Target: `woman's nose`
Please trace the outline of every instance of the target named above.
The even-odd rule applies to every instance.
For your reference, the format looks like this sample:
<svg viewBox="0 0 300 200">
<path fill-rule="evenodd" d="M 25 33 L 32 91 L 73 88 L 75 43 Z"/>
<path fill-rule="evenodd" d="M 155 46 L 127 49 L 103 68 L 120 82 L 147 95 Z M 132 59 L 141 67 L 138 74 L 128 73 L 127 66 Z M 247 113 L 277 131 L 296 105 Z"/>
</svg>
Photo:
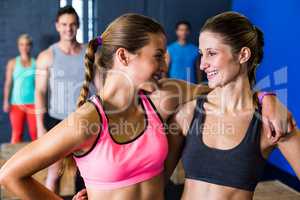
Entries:
<svg viewBox="0 0 300 200">
<path fill-rule="evenodd" d="M 205 69 L 209 67 L 209 64 L 203 59 L 201 59 L 200 64 L 200 69 L 204 71 Z"/>
</svg>

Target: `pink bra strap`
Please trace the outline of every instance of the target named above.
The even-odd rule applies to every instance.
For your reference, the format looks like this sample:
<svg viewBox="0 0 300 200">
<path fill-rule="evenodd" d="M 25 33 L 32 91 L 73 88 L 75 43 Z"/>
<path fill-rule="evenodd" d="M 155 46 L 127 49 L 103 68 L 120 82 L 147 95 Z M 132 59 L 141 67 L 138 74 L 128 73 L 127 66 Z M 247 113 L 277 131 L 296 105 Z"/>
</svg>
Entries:
<svg viewBox="0 0 300 200">
<path fill-rule="evenodd" d="M 161 116 L 157 110 L 155 106 L 149 97 L 146 96 L 145 92 L 141 90 L 139 93 L 139 97 L 140 97 L 143 104 L 146 110 L 148 116 L 154 117 L 162 123 L 164 124 L 164 122 Z"/>
<path fill-rule="evenodd" d="M 107 132 L 108 128 L 108 121 L 104 110 L 102 104 L 102 102 L 99 96 L 95 95 L 94 95 L 89 99 L 96 107 L 97 111 L 99 115 L 100 118 L 101 116 L 102 129 L 101 133 L 101 138 L 105 136 L 108 131 Z"/>
</svg>

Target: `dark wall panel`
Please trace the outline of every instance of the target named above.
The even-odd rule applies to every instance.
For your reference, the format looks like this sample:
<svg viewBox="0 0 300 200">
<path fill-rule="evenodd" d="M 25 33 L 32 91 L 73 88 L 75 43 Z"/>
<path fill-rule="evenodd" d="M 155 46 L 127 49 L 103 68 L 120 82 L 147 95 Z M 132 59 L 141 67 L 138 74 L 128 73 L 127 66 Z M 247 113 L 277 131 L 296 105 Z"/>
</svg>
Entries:
<svg viewBox="0 0 300 200">
<path fill-rule="evenodd" d="M 143 14 L 154 18 L 160 22 L 164 27 L 167 33 L 169 42 L 173 41 L 175 39 L 174 27 L 176 22 L 183 19 L 187 20 L 191 23 L 193 28 L 191 37 L 191 41 L 197 44 L 197 36 L 199 31 L 205 20 L 209 17 L 221 12 L 226 11 L 231 9 L 231 0 L 222 0 L 224 1 L 214 0 L 207 1 L 201 0 L 152 0 L 154 1 L 146 0 L 130 0 L 126 1 L 122 0 L 117 0 L 113 1 L 107 0 L 96 0 L 96 6 L 97 4 L 96 12 L 98 13 L 96 17 L 97 19 L 98 33 L 101 33 L 110 22 L 115 18 L 122 14 L 129 12 L 134 12 Z"/>
<path fill-rule="evenodd" d="M 171 0 L 166 0 L 164 5 L 165 9 L 164 14 L 164 24 L 165 28 L 170 40 L 175 40 L 176 38 L 174 30 L 174 26 L 176 22 L 183 19 L 187 20 L 191 23 L 192 27 L 192 32 L 191 39 L 194 43 L 198 43 L 198 39 L 199 31 L 202 26 L 207 18 L 217 14 L 218 13 L 230 10 L 231 5 L 229 0 L 222 0 L 224 1 L 214 0 L 207 1 L 201 0 L 196 1 L 194 0 L 184 0 L 186 1 L 178 0 L 175 1 Z"/>
<path fill-rule="evenodd" d="M 16 44 L 16 40 L 21 33 L 29 33 L 33 39 L 34 44 L 33 51 L 33 56 L 35 56 L 42 50 L 48 47 L 48 45 L 54 42 L 57 38 L 56 32 L 54 27 L 55 17 L 59 4 L 59 0 L 42 0 L 44 1 L 36 0 L 0 0 L 0 71 L 0 101 L 1 105 L 0 118 L 0 142 L 5 142 L 9 141 L 10 135 L 10 128 L 7 114 L 2 113 L 3 92 L 2 88 L 3 88 L 4 79 L 6 64 L 9 58 L 15 57 L 18 53 Z"/>
</svg>

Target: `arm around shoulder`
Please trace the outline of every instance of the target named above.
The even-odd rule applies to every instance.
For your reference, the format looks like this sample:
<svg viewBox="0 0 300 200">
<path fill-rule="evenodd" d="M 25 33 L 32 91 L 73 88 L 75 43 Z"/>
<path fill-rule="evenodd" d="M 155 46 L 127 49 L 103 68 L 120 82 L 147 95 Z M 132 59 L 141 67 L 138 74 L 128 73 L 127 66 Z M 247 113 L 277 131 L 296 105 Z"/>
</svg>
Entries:
<svg viewBox="0 0 300 200">
<path fill-rule="evenodd" d="M 158 108 L 158 110 L 161 110 L 163 114 L 160 115 L 164 116 L 168 116 L 165 118 L 167 118 L 175 112 L 179 106 L 196 98 L 200 95 L 206 94 L 212 90 L 210 89 L 209 89 L 207 85 L 200 84 L 196 85 L 197 84 L 188 83 L 184 81 L 175 79 L 163 79 L 159 81 L 159 89 L 154 92 L 151 94 L 151 98 L 155 104 Z"/>
</svg>

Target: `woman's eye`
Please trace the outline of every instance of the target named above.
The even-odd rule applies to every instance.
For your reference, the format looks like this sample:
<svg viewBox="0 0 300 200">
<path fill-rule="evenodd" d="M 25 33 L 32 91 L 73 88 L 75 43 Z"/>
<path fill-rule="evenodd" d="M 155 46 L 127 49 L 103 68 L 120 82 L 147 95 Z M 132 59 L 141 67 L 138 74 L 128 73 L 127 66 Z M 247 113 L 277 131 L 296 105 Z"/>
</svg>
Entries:
<svg viewBox="0 0 300 200">
<path fill-rule="evenodd" d="M 163 57 L 160 53 L 159 55 L 155 55 L 155 57 L 159 60 L 163 59 Z"/>
<path fill-rule="evenodd" d="M 213 56 L 217 54 L 213 52 L 208 52 L 208 56 Z"/>
</svg>

